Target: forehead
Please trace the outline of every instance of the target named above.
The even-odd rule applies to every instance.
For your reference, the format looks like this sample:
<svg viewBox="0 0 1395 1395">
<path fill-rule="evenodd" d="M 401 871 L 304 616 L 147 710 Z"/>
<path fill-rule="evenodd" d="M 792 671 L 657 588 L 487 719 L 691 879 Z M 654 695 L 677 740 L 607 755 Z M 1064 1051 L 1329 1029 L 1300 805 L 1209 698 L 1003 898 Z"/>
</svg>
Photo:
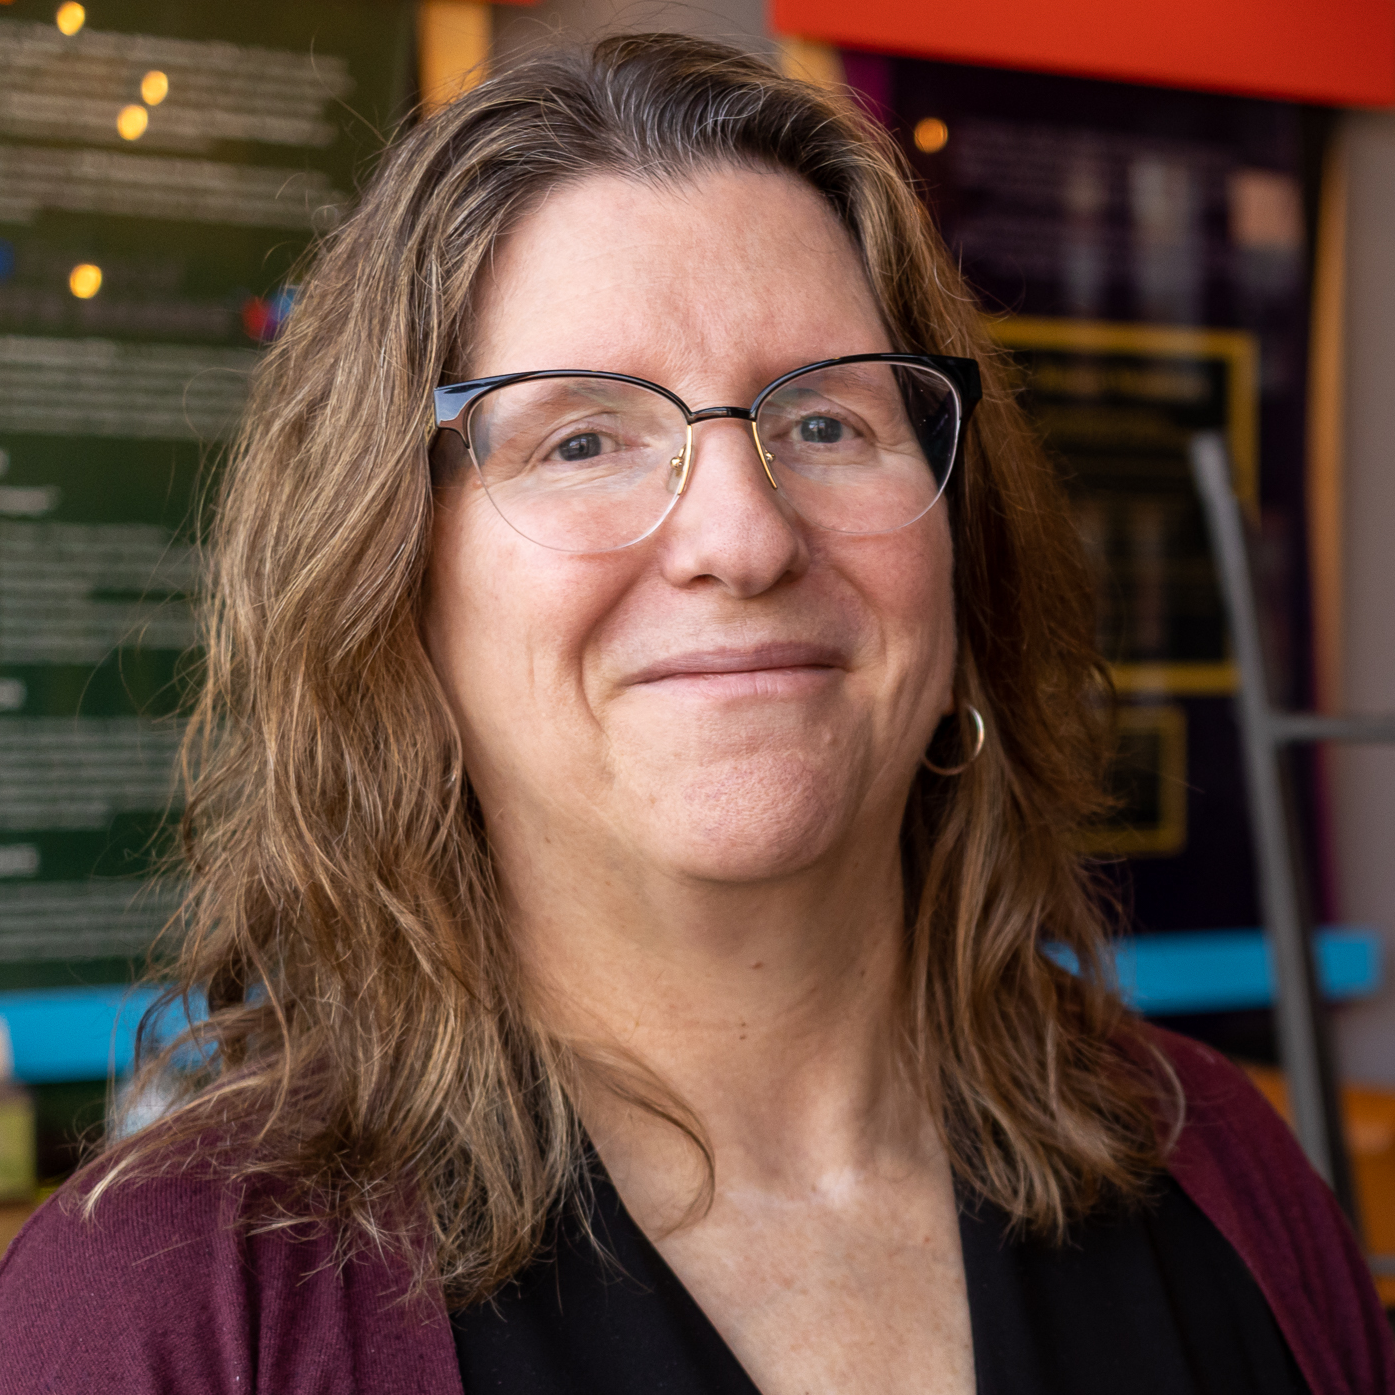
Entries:
<svg viewBox="0 0 1395 1395">
<path fill-rule="evenodd" d="M 675 376 L 767 379 L 803 363 L 847 353 L 878 351 L 891 347 L 853 241 L 819 194 L 792 174 L 724 167 L 678 183 L 661 185 L 602 174 L 553 190 L 497 247 L 478 289 L 471 376 L 562 367 L 609 369 L 650 377 L 684 390 Z"/>
</svg>

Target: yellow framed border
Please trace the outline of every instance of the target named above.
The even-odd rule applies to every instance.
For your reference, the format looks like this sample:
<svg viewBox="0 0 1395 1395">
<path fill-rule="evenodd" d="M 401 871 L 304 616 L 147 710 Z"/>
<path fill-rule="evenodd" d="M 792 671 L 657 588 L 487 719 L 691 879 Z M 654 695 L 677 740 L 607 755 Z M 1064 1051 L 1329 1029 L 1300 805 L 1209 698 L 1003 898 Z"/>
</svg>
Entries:
<svg viewBox="0 0 1395 1395">
<path fill-rule="evenodd" d="M 1172 696 L 1230 696 L 1239 686 L 1238 666 L 1231 660 L 1215 662 L 1177 663 L 1157 662 L 1118 664 L 1110 666 L 1117 692 L 1127 697 Z"/>
<path fill-rule="evenodd" d="M 1153 826 L 1139 827 L 1105 823 L 1084 831 L 1076 844 L 1082 852 L 1092 855 L 1135 856 L 1139 855 L 1168 856 L 1182 852 L 1187 842 L 1187 715 L 1179 704 L 1120 705 L 1115 717 L 1119 732 L 1156 732 L 1159 737 L 1159 820 Z"/>
<path fill-rule="evenodd" d="M 1071 350 L 1082 352 L 1190 359 L 1221 359 L 1228 363 L 1226 436 L 1237 497 L 1250 509 L 1258 506 L 1258 353 L 1255 337 L 1244 331 L 1038 317 L 1017 316 L 987 320 L 987 329 L 1003 348 Z"/>
<path fill-rule="evenodd" d="M 1236 495 L 1251 512 L 1258 509 L 1258 348 L 1254 336 L 1244 331 L 1041 317 L 1016 316 L 988 319 L 988 332 L 1004 349 L 1041 349 L 1196 360 L 1221 359 L 1227 363 L 1226 437 Z M 1119 693 L 1130 696 L 1228 696 L 1238 688 L 1238 670 L 1229 660 L 1210 663 L 1178 663 L 1158 662 L 1114 665 L 1112 672 Z"/>
</svg>

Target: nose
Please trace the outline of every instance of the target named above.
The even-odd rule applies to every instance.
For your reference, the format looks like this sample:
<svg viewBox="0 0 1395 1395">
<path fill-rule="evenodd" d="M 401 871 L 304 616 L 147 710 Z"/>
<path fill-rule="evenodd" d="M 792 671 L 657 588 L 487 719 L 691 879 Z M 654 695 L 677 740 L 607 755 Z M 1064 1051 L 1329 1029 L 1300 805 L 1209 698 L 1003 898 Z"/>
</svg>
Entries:
<svg viewBox="0 0 1395 1395">
<path fill-rule="evenodd" d="M 686 490 L 661 532 L 663 572 L 671 584 L 684 586 L 706 578 L 738 598 L 748 598 L 764 593 L 785 579 L 799 575 L 808 567 L 808 550 L 802 527 L 769 479 L 748 423 L 736 419 L 700 419 L 693 428 L 693 450 Z"/>
</svg>

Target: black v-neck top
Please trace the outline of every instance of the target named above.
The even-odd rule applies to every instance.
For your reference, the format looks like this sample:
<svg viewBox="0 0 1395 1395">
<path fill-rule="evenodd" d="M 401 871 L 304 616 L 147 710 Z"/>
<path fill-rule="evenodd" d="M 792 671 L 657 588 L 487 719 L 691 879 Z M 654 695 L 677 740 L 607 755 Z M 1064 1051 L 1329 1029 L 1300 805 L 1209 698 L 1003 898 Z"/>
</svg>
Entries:
<svg viewBox="0 0 1395 1395">
<path fill-rule="evenodd" d="M 1005 1215 L 987 1204 L 960 1207 L 960 1225 L 979 1395 L 1306 1395 L 1309 1390 L 1261 1292 L 1240 1257 L 1170 1177 L 1163 1176 L 1152 1205 L 1121 1218 L 1089 1220 L 1061 1247 L 1009 1236 Z M 595 1167 L 592 1226 L 608 1258 L 599 1253 L 576 1216 L 560 1221 L 545 1252 L 490 1302 L 451 1314 L 465 1395 L 761 1395 L 756 1386 L 698 1305 L 626 1211 L 603 1168 Z"/>
</svg>

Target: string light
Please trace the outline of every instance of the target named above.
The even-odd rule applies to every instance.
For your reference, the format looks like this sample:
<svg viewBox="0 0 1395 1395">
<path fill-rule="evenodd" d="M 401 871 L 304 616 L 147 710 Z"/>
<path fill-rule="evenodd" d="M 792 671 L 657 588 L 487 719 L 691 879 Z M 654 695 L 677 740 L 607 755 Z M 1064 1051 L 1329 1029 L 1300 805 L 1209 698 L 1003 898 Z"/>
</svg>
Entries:
<svg viewBox="0 0 1395 1395">
<path fill-rule="evenodd" d="M 84 6 L 74 0 L 67 0 L 56 10 L 55 23 L 62 34 L 69 37 L 78 33 L 85 24 L 86 14 Z"/>
<path fill-rule="evenodd" d="M 948 125 L 941 119 L 934 117 L 926 117 L 917 122 L 913 131 L 913 138 L 916 148 L 923 153 L 929 154 L 936 153 L 944 148 L 949 138 Z"/>
<path fill-rule="evenodd" d="M 150 107 L 158 106 L 167 96 L 169 89 L 168 77 L 163 71 L 151 70 L 145 74 L 140 83 L 140 94 L 143 102 Z"/>
<path fill-rule="evenodd" d="M 102 270 L 94 264 L 83 263 L 75 266 L 70 273 L 68 280 L 69 288 L 72 294 L 79 299 L 89 299 L 96 295 L 102 285 Z"/>
<path fill-rule="evenodd" d="M 132 104 L 123 108 L 118 115 L 116 123 L 117 129 L 122 138 L 128 141 L 133 141 L 139 138 L 147 128 L 149 116 L 145 107 L 138 104 Z"/>
</svg>

